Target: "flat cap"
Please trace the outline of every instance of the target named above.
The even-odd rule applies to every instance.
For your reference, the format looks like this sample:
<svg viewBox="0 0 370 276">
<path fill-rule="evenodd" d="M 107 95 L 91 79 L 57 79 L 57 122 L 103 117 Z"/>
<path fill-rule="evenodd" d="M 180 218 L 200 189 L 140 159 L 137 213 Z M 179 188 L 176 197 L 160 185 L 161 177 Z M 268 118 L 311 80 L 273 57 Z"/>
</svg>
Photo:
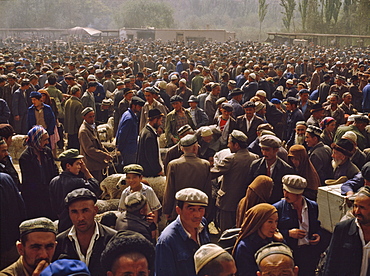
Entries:
<svg viewBox="0 0 370 276">
<path fill-rule="evenodd" d="M 199 100 L 198 99 L 195 95 L 191 95 L 189 98 L 188 102 L 190 103 L 191 102 L 197 102 L 198 104 Z"/>
<path fill-rule="evenodd" d="M 236 81 L 234 80 L 229 80 L 228 82 L 228 86 L 230 86 L 235 87 L 236 85 Z"/>
<path fill-rule="evenodd" d="M 296 175 L 286 175 L 282 177 L 283 189 L 291 193 L 296 194 L 302 194 L 307 186 L 307 182 L 306 179 L 300 176 Z"/>
<path fill-rule="evenodd" d="M 312 105 L 312 109 L 309 111 L 312 113 L 319 111 L 324 110 L 324 107 L 323 109 L 322 104 L 318 103 L 316 103 Z"/>
<path fill-rule="evenodd" d="M 278 137 L 271 135 L 262 135 L 264 136 L 260 137 L 260 147 L 262 148 L 264 147 L 277 148 L 281 147 L 281 141 Z"/>
<path fill-rule="evenodd" d="M 164 116 L 163 112 L 162 114 L 161 111 L 159 109 L 155 108 L 150 110 L 149 109 L 148 115 L 149 119 L 156 118 Z"/>
<path fill-rule="evenodd" d="M 286 100 L 286 102 L 290 103 L 288 104 L 293 104 L 297 105 L 299 102 L 299 100 L 297 98 L 293 97 L 288 97 Z"/>
<path fill-rule="evenodd" d="M 370 181 L 370 161 L 366 163 L 365 164 L 362 168 L 361 171 L 361 173 L 364 179 Z"/>
<path fill-rule="evenodd" d="M 170 98 L 170 103 L 179 102 L 183 102 L 183 98 L 182 97 L 178 95 L 175 95 Z"/>
<path fill-rule="evenodd" d="M 187 83 L 186 79 L 183 78 L 179 80 L 179 84 L 180 83 L 186 84 Z"/>
<path fill-rule="evenodd" d="M 134 105 L 144 106 L 145 102 L 144 100 L 137 96 L 133 96 L 131 100 L 131 103 Z"/>
<path fill-rule="evenodd" d="M 130 164 L 128 165 L 123 168 L 123 172 L 127 174 L 130 173 L 141 175 L 142 175 L 143 171 L 143 167 L 141 165 L 137 164 Z"/>
<path fill-rule="evenodd" d="M 51 220 L 45 217 L 39 217 L 41 218 L 36 218 L 24 221 L 20 224 L 19 229 L 20 233 L 20 237 L 24 237 L 23 236 L 33 232 L 51 232 L 55 234 L 57 234 L 57 229 Z"/>
<path fill-rule="evenodd" d="M 322 130 L 318 127 L 311 125 L 307 127 L 306 132 L 310 133 L 318 137 L 320 137 L 321 133 L 322 135 Z"/>
<path fill-rule="evenodd" d="M 231 96 L 231 97 L 243 94 L 245 93 L 239 88 L 234 88 L 231 92 L 230 90 L 229 96 Z"/>
<path fill-rule="evenodd" d="M 286 84 L 293 84 L 294 83 L 292 79 L 288 79 L 286 82 Z"/>
<path fill-rule="evenodd" d="M 203 245 L 195 252 L 194 256 L 194 260 L 196 273 L 197 275 L 201 269 L 207 264 L 214 259 L 220 255 L 224 253 L 228 253 L 223 248 L 215 244 L 210 243 L 208 244 Z"/>
<path fill-rule="evenodd" d="M 299 92 L 300 95 L 305 93 L 310 94 L 309 90 L 305 89 L 301 89 Z"/>
<path fill-rule="evenodd" d="M 175 196 L 176 200 L 186 202 L 190 204 L 195 205 L 208 206 L 208 197 L 205 193 L 200 190 L 193 188 L 186 188 L 177 192 Z"/>
<path fill-rule="evenodd" d="M 91 107 L 87 107 L 83 109 L 81 113 L 82 116 L 84 116 L 93 111 L 95 110 Z"/>
<path fill-rule="evenodd" d="M 213 133 L 210 127 L 206 126 L 205 126 L 201 128 L 201 137 L 207 137 L 213 135 Z"/>
<path fill-rule="evenodd" d="M 216 101 L 216 105 L 219 105 L 228 100 L 227 99 L 226 97 L 222 97 L 220 98 Z"/>
<path fill-rule="evenodd" d="M 231 134 L 229 135 L 233 138 L 239 142 L 246 143 L 248 139 L 248 137 L 241 131 L 237 130 L 233 130 Z"/>
<path fill-rule="evenodd" d="M 42 95 L 40 92 L 36 91 L 33 91 L 31 92 L 29 97 L 32 98 L 41 99 Z"/>
<path fill-rule="evenodd" d="M 67 195 L 64 200 L 67 207 L 72 203 L 77 200 L 93 200 L 95 204 L 97 202 L 97 198 L 95 194 L 91 191 L 85 188 L 78 188 L 80 189 L 76 189 L 67 194 Z"/>
<path fill-rule="evenodd" d="M 256 106 L 255 111 L 258 112 L 264 108 L 266 107 L 266 105 L 260 101 L 258 101 L 256 102 L 255 103 Z"/>
<path fill-rule="evenodd" d="M 257 96 L 261 96 L 266 98 L 266 96 L 267 96 L 265 91 L 263 90 L 258 90 L 255 95 Z"/>
<path fill-rule="evenodd" d="M 50 264 L 41 272 L 40 276 L 60 276 L 87 275 L 91 275 L 85 263 L 79 260 L 65 259 L 59 259 Z"/>
<path fill-rule="evenodd" d="M 256 106 L 255 102 L 249 101 L 248 101 L 243 104 L 243 108 L 255 108 Z"/>
<path fill-rule="evenodd" d="M 143 208 L 147 202 L 147 198 L 140 192 L 135 192 L 130 194 L 126 197 L 124 202 L 126 210 L 129 212 L 134 212 L 139 210 Z"/>
<path fill-rule="evenodd" d="M 92 80 L 96 81 L 96 76 L 91 74 L 92 75 L 88 75 L 87 80 Z"/>
<path fill-rule="evenodd" d="M 178 76 L 175 74 L 173 74 L 170 79 L 173 80 L 178 80 Z"/>
<path fill-rule="evenodd" d="M 197 137 L 195 135 L 191 134 L 187 134 L 187 135 L 180 139 L 180 145 L 184 147 L 188 147 L 194 145 L 197 141 Z"/>
<path fill-rule="evenodd" d="M 63 152 L 58 156 L 58 160 L 60 161 L 72 159 L 80 159 L 84 157 L 84 156 L 79 154 L 79 150 L 77 149 L 69 149 Z"/>
<path fill-rule="evenodd" d="M 293 253 L 289 246 L 283 243 L 277 242 L 273 242 L 266 245 L 261 248 L 255 253 L 255 257 L 257 265 L 259 265 L 262 260 L 266 257 L 275 254 L 280 254 L 285 255 L 289 257 L 293 260 L 294 260 L 293 255 Z"/>
<path fill-rule="evenodd" d="M 271 103 L 276 104 L 281 104 L 281 100 L 276 98 L 272 98 L 271 101 Z"/>
<path fill-rule="evenodd" d="M 221 104 L 221 108 L 229 112 L 232 112 L 233 111 L 233 107 L 230 103 L 226 102 L 225 102 Z"/>
<path fill-rule="evenodd" d="M 179 128 L 177 132 L 179 136 L 180 135 L 181 136 L 185 134 L 186 132 L 191 131 L 193 130 L 189 124 L 187 124 Z"/>
</svg>

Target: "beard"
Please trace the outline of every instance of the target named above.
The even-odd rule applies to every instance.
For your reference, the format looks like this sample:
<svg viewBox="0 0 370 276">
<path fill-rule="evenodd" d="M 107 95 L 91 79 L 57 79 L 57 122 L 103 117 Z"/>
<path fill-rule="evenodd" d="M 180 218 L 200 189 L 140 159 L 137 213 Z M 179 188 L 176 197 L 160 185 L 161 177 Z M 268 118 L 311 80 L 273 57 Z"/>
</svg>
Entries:
<svg viewBox="0 0 370 276">
<path fill-rule="evenodd" d="M 295 144 L 298 145 L 303 145 L 305 140 L 305 135 L 303 134 L 304 135 L 300 135 L 296 134 L 295 137 Z"/>
<path fill-rule="evenodd" d="M 335 159 L 333 158 L 332 162 L 332 166 L 334 170 L 343 163 L 343 160 Z"/>
</svg>

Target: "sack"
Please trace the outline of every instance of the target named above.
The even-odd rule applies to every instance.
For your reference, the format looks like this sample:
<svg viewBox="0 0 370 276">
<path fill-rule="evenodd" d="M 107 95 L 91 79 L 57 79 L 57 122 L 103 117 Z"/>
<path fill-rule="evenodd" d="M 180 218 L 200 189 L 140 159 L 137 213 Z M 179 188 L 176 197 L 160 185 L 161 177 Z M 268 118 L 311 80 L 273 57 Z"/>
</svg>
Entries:
<svg viewBox="0 0 370 276">
<path fill-rule="evenodd" d="M 241 230 L 241 228 L 232 228 L 224 231 L 221 235 L 218 241 L 218 245 L 224 249 L 231 254 L 234 246 Z"/>
</svg>

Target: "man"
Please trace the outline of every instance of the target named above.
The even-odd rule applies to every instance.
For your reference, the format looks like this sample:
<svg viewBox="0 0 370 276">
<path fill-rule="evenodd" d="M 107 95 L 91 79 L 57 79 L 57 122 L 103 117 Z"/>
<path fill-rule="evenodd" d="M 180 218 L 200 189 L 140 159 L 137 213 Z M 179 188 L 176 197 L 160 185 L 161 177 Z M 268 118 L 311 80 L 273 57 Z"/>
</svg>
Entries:
<svg viewBox="0 0 370 276">
<path fill-rule="evenodd" d="M 366 131 L 366 127 L 369 123 L 369 119 L 367 116 L 363 115 L 355 115 L 354 119 L 354 123 L 348 126 L 339 126 L 337 130 L 334 138 L 334 142 L 335 142 L 339 141 L 344 134 L 348 131 L 352 131 L 356 134 L 357 138 L 357 144 L 359 148 L 359 149 L 364 150 L 364 149 L 369 147 L 370 143 L 369 136 L 368 132 Z"/>
<path fill-rule="evenodd" d="M 65 118 L 64 123 L 65 131 L 68 135 L 68 144 L 67 148 L 70 149 L 72 148 L 76 149 L 80 148 L 78 137 L 78 132 L 82 122 L 82 117 L 81 113 L 83 109 L 82 103 L 80 99 L 81 91 L 79 86 L 73 86 L 70 91 L 72 95 L 65 103 Z"/>
<path fill-rule="evenodd" d="M 363 88 L 362 92 L 363 96 L 362 103 L 362 108 L 363 112 L 370 112 L 370 78 L 369 76 L 367 83 L 367 85 Z"/>
<path fill-rule="evenodd" d="M 318 88 L 319 98 L 319 103 L 322 104 L 327 101 L 327 98 L 329 94 L 330 87 L 330 83 L 331 77 L 327 74 L 325 74 L 323 78 L 324 82 L 321 83 Z"/>
<path fill-rule="evenodd" d="M 82 159 L 84 156 L 79 154 L 78 149 L 70 149 L 61 153 L 58 158 L 61 162 L 61 167 L 63 171 L 60 175 L 53 178 L 50 183 L 49 190 L 51 198 L 50 199 L 53 212 L 59 219 L 58 228 L 58 232 L 62 232 L 73 225 L 68 215 L 68 211 L 65 207 L 64 200 L 67 194 L 72 191 L 79 188 L 86 188 L 92 191 L 98 196 L 101 194 L 99 183 L 90 173 Z"/>
<path fill-rule="evenodd" d="M 156 225 L 153 221 L 153 213 L 150 212 L 147 199 L 141 192 L 137 191 L 130 194 L 126 197 L 124 201 L 125 209 L 117 219 L 115 229 L 119 231 L 124 230 L 130 230 L 141 234 L 147 239 L 151 242 L 153 242 L 152 231 L 156 230 Z"/>
<path fill-rule="evenodd" d="M 28 79 L 23 79 L 21 83 L 21 87 L 16 90 L 12 96 L 11 112 L 13 117 L 14 123 L 14 129 L 17 134 L 27 134 L 28 131 L 27 126 L 27 111 L 29 106 L 27 102 L 29 95 L 28 96 L 26 92 L 30 87 L 30 83 Z"/>
<path fill-rule="evenodd" d="M 229 134 L 236 128 L 236 121 L 231 115 L 233 111 L 233 108 L 231 104 L 227 102 L 225 102 L 221 104 L 221 115 L 214 119 L 217 126 L 217 127 L 221 132 L 221 136 L 219 139 L 221 148 L 226 148 L 227 146 Z"/>
<path fill-rule="evenodd" d="M 247 186 L 259 175 L 266 175 L 272 178 L 274 183 L 273 190 L 271 195 L 268 201 L 270 203 L 274 203 L 278 201 L 283 197 L 282 186 L 282 177 L 287 174 L 294 174 L 294 169 L 290 165 L 277 156 L 278 151 L 281 146 L 281 140 L 273 135 L 264 135 L 259 138 L 261 150 L 263 155 L 263 157 L 256 160 L 252 162 L 249 175 L 247 181 Z"/>
<path fill-rule="evenodd" d="M 193 95 L 191 89 L 189 89 L 186 85 L 186 79 L 182 78 L 178 83 L 179 84 L 179 88 L 176 90 L 175 94 L 180 96 L 182 97 L 184 102 L 184 106 L 185 108 L 189 108 L 188 101 L 190 97 L 191 96 Z"/>
<path fill-rule="evenodd" d="M 338 75 L 337 75 L 335 80 L 335 84 L 334 84 L 330 87 L 329 94 L 333 94 L 333 93 L 337 94 L 340 99 L 344 93 L 349 91 L 348 86 L 345 85 L 346 81 L 346 79 L 344 76 Z"/>
<path fill-rule="evenodd" d="M 138 134 L 138 126 L 139 122 L 136 113 L 140 112 L 142 108 L 145 103 L 140 97 L 134 96 L 131 102 L 130 107 L 122 116 L 119 123 L 117 132 L 116 137 L 116 147 L 121 153 L 123 160 L 123 165 L 131 164 L 136 162 L 138 145 L 137 140 Z"/>
<path fill-rule="evenodd" d="M 103 180 L 102 170 L 108 166 L 108 162 L 112 160 L 112 157 L 108 151 L 101 143 L 98 134 L 96 130 L 95 119 L 95 113 L 92 107 L 86 107 L 81 114 L 84 120 L 79 130 L 78 136 L 80 145 L 80 152 L 84 157 L 83 159 L 86 166 L 94 177 L 96 179 L 100 182 Z"/>
<path fill-rule="evenodd" d="M 171 79 L 170 83 L 167 84 L 166 89 L 165 89 L 167 94 L 171 97 L 175 95 L 176 91 L 178 88 L 177 84 L 178 82 L 178 76 L 175 74 L 174 73 L 171 77 Z"/>
<path fill-rule="evenodd" d="M 291 138 L 287 143 L 287 149 L 294 145 L 303 145 L 306 149 L 307 151 L 307 145 L 305 141 L 305 134 L 307 127 L 307 125 L 305 121 L 298 121 L 296 124 L 294 133 L 291 137 Z"/>
<path fill-rule="evenodd" d="M 244 115 L 244 111 L 242 106 L 240 104 L 242 100 L 243 94 L 244 92 L 239 88 L 235 88 L 229 93 L 229 97 L 231 97 L 230 101 L 228 102 L 232 105 L 233 109 L 233 118 L 236 119 L 240 116 Z"/>
<path fill-rule="evenodd" d="M 318 207 L 317 203 L 306 198 L 302 195 L 307 185 L 306 179 L 297 175 L 286 175 L 282 177 L 284 196 L 285 198 L 274 204 L 278 212 L 279 219 L 278 224 L 278 228 L 288 245 L 293 251 L 294 260 L 300 269 L 300 273 L 303 275 L 315 275 L 315 269 L 321 253 L 318 245 L 320 241 L 320 221 L 318 221 Z"/>
<path fill-rule="evenodd" d="M 186 188 L 178 191 L 175 196 L 177 201 L 176 208 L 177 218 L 165 228 L 159 238 L 156 247 L 155 276 L 182 275 L 195 275 L 194 254 L 197 249 L 202 245 L 210 242 L 206 219 L 204 218 L 205 210 L 208 205 L 208 196 L 203 192 L 197 189 L 191 188 Z"/>
<path fill-rule="evenodd" d="M 209 124 L 213 124 L 213 119 L 215 116 L 215 115 L 217 108 L 216 102 L 219 97 L 220 91 L 221 91 L 221 87 L 220 84 L 216 83 L 213 83 L 211 86 L 212 90 L 210 94 L 206 97 L 204 107 L 204 109 L 209 119 Z"/>
<path fill-rule="evenodd" d="M 312 105 L 312 109 L 310 110 L 311 116 L 308 118 L 307 123 L 308 126 L 312 125 L 318 127 L 320 127 L 320 123 L 323 118 L 324 108 L 323 108 L 321 103 L 317 103 Z"/>
<path fill-rule="evenodd" d="M 235 262 L 233 258 L 229 253 L 219 246 L 215 244 L 209 244 L 202 245 L 194 254 L 195 269 L 198 276 L 220 276 L 235 275 L 236 271 L 236 267 Z"/>
<path fill-rule="evenodd" d="M 16 245 L 20 256 L 18 260 L 14 263 L 0 272 L 0 276 L 13 275 L 20 276 L 39 275 L 48 265 L 51 261 L 55 251 L 56 243 L 57 245 L 56 238 L 57 230 L 52 221 L 46 218 L 37 218 L 24 221 L 19 225 L 20 239 Z"/>
<path fill-rule="evenodd" d="M 364 186 L 359 191 L 355 198 L 353 209 L 354 218 L 343 221 L 337 224 L 334 230 L 327 254 L 327 258 L 324 269 L 324 276 L 335 275 L 368 275 L 368 246 L 370 231 L 369 232 L 370 218 L 370 186 Z"/>
<path fill-rule="evenodd" d="M 324 117 L 333 117 L 336 121 L 338 126 L 345 123 L 344 111 L 340 108 L 338 104 L 339 102 L 339 96 L 336 94 L 331 94 L 329 97 L 329 102 L 330 104 L 328 106 L 324 107 Z"/>
<path fill-rule="evenodd" d="M 338 106 L 343 109 L 344 113 L 346 114 L 345 116 L 346 118 L 350 115 L 358 113 L 357 112 L 357 111 L 354 107 L 352 103 L 352 96 L 350 92 L 345 92 L 344 94 L 343 92 L 342 99 L 343 100 L 342 103 Z"/>
<path fill-rule="evenodd" d="M 175 144 L 179 141 L 179 137 L 176 131 L 181 127 L 187 124 L 191 126 L 192 129 L 195 129 L 195 126 L 191 117 L 190 112 L 186 109 L 182 107 L 183 100 L 180 96 L 176 95 L 171 97 L 170 101 L 173 108 L 173 110 L 167 114 L 166 120 L 165 131 L 167 146 L 170 147 Z"/>
<path fill-rule="evenodd" d="M 333 143 L 332 148 L 332 158 L 333 158 L 332 162 L 334 179 L 337 179 L 343 176 L 347 176 L 347 179 L 352 179 L 359 171 L 356 165 L 352 164 L 351 158 L 355 151 L 355 145 L 348 139 L 340 139 L 337 143 Z"/>
<path fill-rule="evenodd" d="M 49 85 L 45 90 L 49 93 L 50 97 L 53 97 L 58 111 L 58 119 L 60 119 L 62 121 L 64 117 L 64 108 L 62 107 L 62 103 L 65 95 L 67 94 L 63 95 L 62 91 L 61 91 L 56 87 L 57 83 L 57 77 L 55 74 L 51 74 L 48 78 L 48 83 Z M 36 89 L 32 91 L 37 91 Z M 32 84 L 32 79 L 31 82 Z"/>
<path fill-rule="evenodd" d="M 180 140 L 181 150 L 185 153 L 179 158 L 171 161 L 168 165 L 166 175 L 166 183 L 163 200 L 163 212 L 166 216 L 168 220 L 174 220 L 176 217 L 176 210 L 174 201 L 176 192 L 184 188 L 189 187 L 196 188 L 204 192 L 209 196 L 211 195 L 210 166 L 209 162 L 196 156 L 199 146 L 195 135 L 188 134 Z"/>
<path fill-rule="evenodd" d="M 216 206 L 220 209 L 219 225 L 220 223 L 221 232 L 234 226 L 236 221 L 236 212 L 239 201 L 244 196 L 247 185 L 246 180 L 249 174 L 249 169 L 253 160 L 257 160 L 258 156 L 252 153 L 247 150 L 247 136 L 242 132 L 238 130 L 234 130 L 229 136 L 227 145 L 231 152 L 231 154 L 225 156 L 211 168 L 211 178 L 213 179 L 222 175 L 223 177 L 221 182 L 220 189 L 217 194 Z"/>
<path fill-rule="evenodd" d="M 193 95 L 192 94 L 189 98 L 188 102 L 190 107 L 187 109 L 190 113 L 192 120 L 195 126 L 195 129 L 199 129 L 200 127 L 208 125 L 209 121 L 209 119 L 207 115 L 204 110 L 198 107 L 198 105 L 199 101 L 197 97 Z"/>
<path fill-rule="evenodd" d="M 243 106 L 245 114 L 241 116 L 237 117 L 237 118 L 236 122 L 237 126 L 236 128 L 241 131 L 248 137 L 247 144 L 248 145 L 254 141 L 257 137 L 257 127 L 262 124 L 264 123 L 263 119 L 255 115 L 255 108 L 256 106 L 254 102 L 248 101 L 243 104 Z"/>
<path fill-rule="evenodd" d="M 320 84 L 321 84 L 320 73 L 322 69 L 322 65 L 318 63 L 318 64 L 315 65 L 315 70 L 312 75 L 311 77 L 310 86 L 310 92 L 312 92 L 317 89 Z"/>
<path fill-rule="evenodd" d="M 9 107 L 6 101 L 0 96 L 0 123 L 4 123 L 8 124 L 11 114 Z"/>
<path fill-rule="evenodd" d="M 127 275 L 138 276 L 149 276 L 151 269 L 154 269 L 154 260 L 155 256 L 154 247 L 145 237 L 138 233 L 126 230 L 128 231 L 119 231 L 108 243 L 101 256 L 101 263 L 106 273 L 100 275 L 115 276 Z"/>
<path fill-rule="evenodd" d="M 0 172 L 5 173 L 11 176 L 17 188 L 20 189 L 20 182 L 18 173 L 15 168 L 13 164 L 12 160 L 9 154 L 9 148 L 11 145 L 11 141 L 14 131 L 12 127 L 10 125 L 6 124 L 0 124 Z"/>
<path fill-rule="evenodd" d="M 321 137 L 322 131 L 320 128 L 310 125 L 306 130 L 305 137 L 305 141 L 308 147 L 310 148 L 308 152 L 309 158 L 316 170 L 319 176 L 322 185 L 325 185 L 325 180 L 333 178 L 332 177 L 331 153 L 332 155 L 331 150 L 329 146 L 322 144 Z"/>
<path fill-rule="evenodd" d="M 72 222 L 73 226 L 62 233 L 58 234 L 57 239 L 58 244 L 56 248 L 53 260 L 57 259 L 63 255 L 63 258 L 72 259 L 78 259 L 86 263 L 92 276 L 94 275 L 99 276 L 104 274 L 104 271 L 100 262 L 100 256 L 108 242 L 114 235 L 116 231 L 97 222 L 95 222 L 95 215 L 97 214 L 98 208 L 95 204 L 97 199 L 94 193 L 89 190 L 84 188 L 80 188 L 68 193 L 65 199 L 65 204 Z"/>
<path fill-rule="evenodd" d="M 82 96 L 81 99 L 82 104 L 84 108 L 89 107 L 93 108 L 94 112 L 96 112 L 96 108 L 94 94 L 98 85 L 99 84 L 95 81 L 89 81 L 87 85 L 87 89 Z"/>
<path fill-rule="evenodd" d="M 191 82 L 191 86 L 193 94 L 193 95 L 197 96 L 199 93 L 199 92 L 203 86 L 203 84 L 204 78 L 200 75 L 200 71 L 197 69 L 196 69 L 192 72 L 196 75 L 192 78 Z"/>
<path fill-rule="evenodd" d="M 305 121 L 304 117 L 302 112 L 298 107 L 299 100 L 295 98 L 291 97 L 288 97 L 287 100 L 286 104 L 286 108 L 288 112 L 287 120 L 286 124 L 285 141 L 289 141 L 294 133 L 294 129 L 298 121 Z"/>
<path fill-rule="evenodd" d="M 257 264 L 260 270 L 257 273 L 258 276 L 266 275 L 285 276 L 298 276 L 298 268 L 295 264 L 292 251 L 286 244 L 281 243 L 273 242 L 259 249 L 255 255 Z"/>
<path fill-rule="evenodd" d="M 27 122 L 29 131 L 34 125 L 40 125 L 44 127 L 47 131 L 50 136 L 54 134 L 56 124 L 56 120 L 52 108 L 48 105 L 43 103 L 41 99 L 42 98 L 42 94 L 36 91 L 32 91 L 30 95 L 31 100 L 33 105 L 28 108 Z"/>
<path fill-rule="evenodd" d="M 312 108 L 315 103 L 313 101 L 309 100 L 309 91 L 306 89 L 301 89 L 299 92 L 299 99 L 300 97 L 299 105 L 299 109 L 302 111 L 304 118 L 305 121 L 310 117 Z"/>
<path fill-rule="evenodd" d="M 344 183 L 342 184 L 341 189 L 341 194 L 347 196 L 351 196 L 355 193 L 363 186 L 370 186 L 370 162 L 366 162 L 368 163 L 365 163 L 361 170 L 361 172 L 357 173 L 353 178 L 348 180 Z"/>
<path fill-rule="evenodd" d="M 156 177 L 163 174 L 163 165 L 159 150 L 159 146 L 157 130 L 161 126 L 162 122 L 162 117 L 165 115 L 158 109 L 155 108 L 148 111 L 149 121 L 145 127 L 141 130 L 139 138 L 137 163 L 141 165 L 144 169 L 143 175 L 146 177 Z"/>
</svg>

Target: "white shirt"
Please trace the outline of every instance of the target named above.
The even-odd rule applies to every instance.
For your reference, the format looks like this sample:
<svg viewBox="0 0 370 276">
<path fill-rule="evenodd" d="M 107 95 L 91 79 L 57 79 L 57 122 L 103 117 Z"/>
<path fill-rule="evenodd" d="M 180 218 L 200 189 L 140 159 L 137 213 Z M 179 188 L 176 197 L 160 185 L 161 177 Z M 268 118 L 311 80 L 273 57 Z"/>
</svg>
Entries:
<svg viewBox="0 0 370 276">
<path fill-rule="evenodd" d="M 365 243 L 364 234 L 360 225 L 358 222 L 357 218 L 356 217 L 355 222 L 356 224 L 359 229 L 359 235 L 362 243 L 363 249 L 363 254 L 361 267 L 360 276 L 365 276 L 367 275 L 369 259 L 370 255 L 370 243 L 369 241 L 366 245 Z"/>
<path fill-rule="evenodd" d="M 309 239 L 308 235 L 309 229 L 309 221 L 308 208 L 307 203 L 305 199 L 303 199 L 303 206 L 301 214 L 302 219 L 302 223 L 300 220 L 299 223 L 299 229 L 301 230 L 305 230 L 307 234 L 306 235 L 304 238 L 300 239 L 298 239 L 298 245 L 309 245 Z"/>
<path fill-rule="evenodd" d="M 99 229 L 97 224 L 95 221 L 95 231 L 90 241 L 86 256 L 81 252 L 81 250 L 77 236 L 76 231 L 74 226 L 72 226 L 72 227 L 68 234 L 68 238 L 75 244 L 76 250 L 80 260 L 86 264 L 86 266 L 89 266 L 89 262 L 91 257 L 95 241 L 100 237 Z"/>
<path fill-rule="evenodd" d="M 254 116 L 250 119 L 252 120 L 248 120 L 246 117 L 246 126 L 248 132 L 250 128 L 254 118 Z"/>
<path fill-rule="evenodd" d="M 202 245 L 200 243 L 199 233 L 201 233 L 203 231 L 204 227 L 201 222 L 197 228 L 196 227 L 197 241 L 198 245 Z M 181 217 L 180 219 L 180 223 L 185 232 L 190 239 L 192 239 L 191 237 L 191 233 L 188 232 L 182 224 Z"/>
</svg>

